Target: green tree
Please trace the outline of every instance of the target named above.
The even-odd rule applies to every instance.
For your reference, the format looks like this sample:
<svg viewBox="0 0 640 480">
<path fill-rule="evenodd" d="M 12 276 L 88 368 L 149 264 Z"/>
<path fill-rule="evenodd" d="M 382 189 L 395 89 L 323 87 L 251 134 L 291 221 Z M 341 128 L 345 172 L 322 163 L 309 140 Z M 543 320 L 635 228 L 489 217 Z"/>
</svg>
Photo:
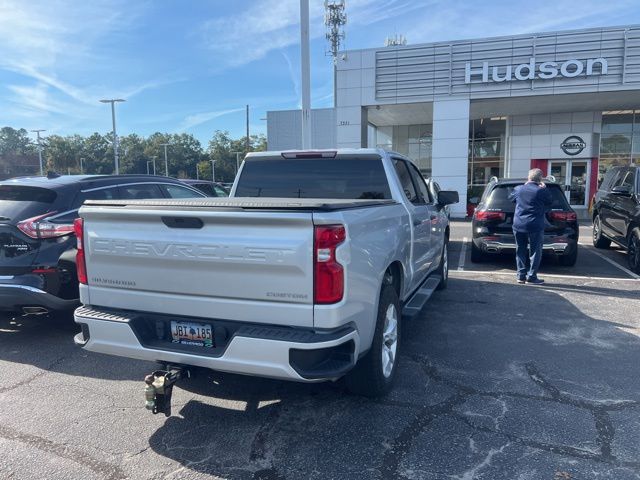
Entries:
<svg viewBox="0 0 640 480">
<path fill-rule="evenodd" d="M 62 174 L 72 173 L 79 173 L 79 161 L 84 144 L 84 139 L 79 135 L 73 135 L 64 137 L 57 135 L 49 135 L 45 141 L 45 154 L 47 169 L 58 172 Z"/>
<path fill-rule="evenodd" d="M 8 154 L 22 155 L 32 154 L 38 150 L 29 137 L 26 129 L 22 128 L 16 130 L 16 129 L 7 126 L 0 129 L 0 156 L 4 156 Z"/>
<path fill-rule="evenodd" d="M 84 174 L 113 174 L 115 169 L 113 155 L 108 137 L 107 137 L 96 132 L 84 139 L 81 155 L 83 158 Z"/>
<path fill-rule="evenodd" d="M 246 136 L 235 140 L 230 137 L 229 132 L 217 130 L 209 142 L 207 152 L 210 160 L 214 160 L 216 181 L 227 182 L 233 182 L 239 166 L 238 158 L 240 162 L 249 151 L 262 151 L 266 150 L 266 137 L 263 135 L 253 135 L 249 137 L 249 148 L 247 149 Z M 211 166 L 201 162 L 199 166 L 201 177 L 206 178 L 211 178 Z"/>
</svg>

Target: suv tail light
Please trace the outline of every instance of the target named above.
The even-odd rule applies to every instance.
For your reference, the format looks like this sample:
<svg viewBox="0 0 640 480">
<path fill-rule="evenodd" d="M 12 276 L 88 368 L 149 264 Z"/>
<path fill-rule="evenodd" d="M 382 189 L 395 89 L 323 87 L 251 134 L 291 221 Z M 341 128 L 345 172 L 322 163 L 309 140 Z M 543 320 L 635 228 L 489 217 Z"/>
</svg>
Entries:
<svg viewBox="0 0 640 480">
<path fill-rule="evenodd" d="M 343 225 L 321 225 L 314 228 L 314 304 L 331 304 L 339 302 L 343 298 L 344 290 L 344 268 L 336 261 L 336 248 L 346 240 L 346 232 Z"/>
<path fill-rule="evenodd" d="M 570 222 L 577 221 L 577 215 L 575 212 L 567 211 L 551 211 L 548 215 L 550 220 L 555 221 L 566 221 Z"/>
<path fill-rule="evenodd" d="M 52 216 L 56 212 L 48 212 L 48 213 L 27 219 L 22 221 L 17 224 L 17 228 L 27 236 L 33 239 L 44 239 L 61 237 L 74 233 L 74 228 L 73 224 L 58 224 L 43 220 L 47 217 Z"/>
<path fill-rule="evenodd" d="M 484 221 L 497 220 L 504 221 L 506 217 L 505 212 L 499 211 L 480 210 L 476 210 L 474 214 L 476 219 L 477 220 Z"/>
<path fill-rule="evenodd" d="M 77 275 L 79 283 L 87 285 L 87 275 L 85 258 L 84 247 L 84 227 L 82 218 L 75 218 L 73 226 L 77 241 L 77 248 L 76 261 Z"/>
</svg>

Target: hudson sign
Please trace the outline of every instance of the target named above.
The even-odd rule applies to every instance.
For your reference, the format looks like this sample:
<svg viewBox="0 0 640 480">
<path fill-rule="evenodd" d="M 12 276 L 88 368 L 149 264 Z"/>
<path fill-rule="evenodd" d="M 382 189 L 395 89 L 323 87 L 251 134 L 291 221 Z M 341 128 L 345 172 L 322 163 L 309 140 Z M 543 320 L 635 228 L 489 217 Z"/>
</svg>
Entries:
<svg viewBox="0 0 640 480">
<path fill-rule="evenodd" d="M 534 57 L 530 57 L 529 62 L 517 65 L 497 66 L 490 66 L 488 61 L 483 62 L 481 66 L 472 66 L 471 62 L 467 62 L 465 68 L 465 83 L 471 83 L 475 80 L 479 80 L 483 83 L 496 82 L 532 80 L 537 79 L 552 79 L 558 77 L 574 78 L 579 76 L 606 75 L 608 70 L 608 64 L 606 58 L 596 58 L 584 60 L 570 59 L 562 63 L 553 61 L 548 61 L 537 63 Z"/>
</svg>

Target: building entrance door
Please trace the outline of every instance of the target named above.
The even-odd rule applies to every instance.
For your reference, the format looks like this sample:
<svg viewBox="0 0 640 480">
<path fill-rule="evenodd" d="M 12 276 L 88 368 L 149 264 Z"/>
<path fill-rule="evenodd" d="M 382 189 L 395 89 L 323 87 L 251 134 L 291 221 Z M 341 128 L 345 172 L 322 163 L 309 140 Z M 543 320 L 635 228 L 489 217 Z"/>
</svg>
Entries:
<svg viewBox="0 0 640 480">
<path fill-rule="evenodd" d="M 555 177 L 557 183 L 564 187 L 565 195 L 570 205 L 574 208 L 588 208 L 589 197 L 590 173 L 590 160 L 579 160 L 553 160 L 549 161 L 549 173 Z"/>
</svg>

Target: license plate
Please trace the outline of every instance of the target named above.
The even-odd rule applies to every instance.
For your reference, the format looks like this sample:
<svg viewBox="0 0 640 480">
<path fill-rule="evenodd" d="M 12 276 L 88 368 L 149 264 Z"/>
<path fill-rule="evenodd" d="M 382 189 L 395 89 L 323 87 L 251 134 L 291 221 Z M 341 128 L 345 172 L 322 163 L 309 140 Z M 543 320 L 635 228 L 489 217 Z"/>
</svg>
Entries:
<svg viewBox="0 0 640 480">
<path fill-rule="evenodd" d="M 213 341 L 213 325 L 188 322 L 171 321 L 172 342 L 190 345 L 201 346 L 210 348 L 214 346 Z"/>
</svg>

